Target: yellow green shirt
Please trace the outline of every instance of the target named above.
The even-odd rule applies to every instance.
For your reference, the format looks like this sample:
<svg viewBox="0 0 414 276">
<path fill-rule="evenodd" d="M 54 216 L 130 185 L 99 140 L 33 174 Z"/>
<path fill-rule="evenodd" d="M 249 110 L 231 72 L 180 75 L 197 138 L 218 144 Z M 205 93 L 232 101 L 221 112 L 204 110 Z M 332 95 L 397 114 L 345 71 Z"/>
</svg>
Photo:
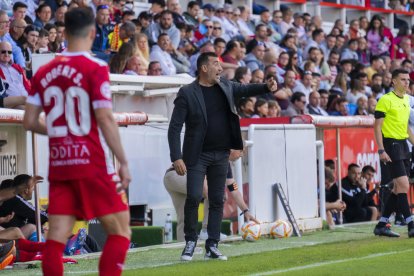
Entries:
<svg viewBox="0 0 414 276">
<path fill-rule="evenodd" d="M 385 116 L 382 128 L 382 133 L 385 138 L 391 138 L 400 140 L 408 138 L 408 134 L 407 131 L 410 112 L 409 96 L 405 94 L 403 98 L 398 97 L 393 91 L 391 91 L 380 98 L 378 102 L 375 110 L 385 113 Z"/>
</svg>

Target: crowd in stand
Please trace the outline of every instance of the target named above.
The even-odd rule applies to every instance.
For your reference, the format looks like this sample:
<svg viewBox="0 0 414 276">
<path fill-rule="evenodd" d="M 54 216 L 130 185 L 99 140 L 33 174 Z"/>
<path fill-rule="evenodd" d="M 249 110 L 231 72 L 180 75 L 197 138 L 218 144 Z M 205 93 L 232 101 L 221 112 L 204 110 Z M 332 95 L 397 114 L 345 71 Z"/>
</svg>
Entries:
<svg viewBox="0 0 414 276">
<path fill-rule="evenodd" d="M 275 78 L 279 85 L 278 91 L 257 98 L 239 99 L 238 108 L 241 118 L 254 118 L 288 116 L 307 114 L 326 116 L 372 115 L 379 97 L 391 90 L 391 73 L 393 69 L 402 67 L 412 73 L 412 38 L 408 24 L 399 22 L 399 32 L 395 37 L 381 15 L 374 15 L 370 20 L 365 16 L 350 21 L 348 30 L 340 19 L 327 34 L 323 29 L 321 17 L 303 13 L 295 13 L 287 6 L 281 6 L 280 10 L 271 11 L 261 6 L 255 6 L 256 17 L 248 6 L 202 4 L 201 1 L 189 1 L 186 7 L 181 7 L 179 0 L 152 0 L 149 10 L 135 14 L 133 0 L 93 0 L 89 3 L 84 0 L 73 0 L 68 3 L 63 0 L 44 0 L 35 8 L 34 0 L 22 0 L 13 5 L 13 14 L 9 17 L 6 11 L 0 11 L 0 75 L 2 82 L 0 92 L 4 107 L 22 107 L 21 99 L 10 102 L 7 97 L 26 97 L 28 88 L 26 77 L 30 79 L 32 72 L 32 53 L 58 53 L 65 50 L 64 15 L 67 10 L 80 6 L 92 8 L 96 15 L 96 35 L 92 50 L 95 56 L 109 63 L 111 73 L 134 75 L 171 75 L 186 73 L 196 77 L 196 61 L 200 53 L 212 51 L 219 56 L 223 70 L 223 77 L 242 83 L 260 83 L 269 78 Z M 409 87 L 414 91 L 414 84 Z"/>
</svg>

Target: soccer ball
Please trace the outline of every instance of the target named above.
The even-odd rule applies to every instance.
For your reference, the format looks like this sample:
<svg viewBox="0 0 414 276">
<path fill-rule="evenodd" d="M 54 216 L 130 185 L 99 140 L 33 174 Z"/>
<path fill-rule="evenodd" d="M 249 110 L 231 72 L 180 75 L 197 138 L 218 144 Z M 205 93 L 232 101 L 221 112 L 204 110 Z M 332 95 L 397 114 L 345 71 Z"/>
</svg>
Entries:
<svg viewBox="0 0 414 276">
<path fill-rule="evenodd" d="M 291 223 L 287 221 L 281 220 L 276 220 L 270 227 L 270 231 L 269 233 L 272 238 L 286 238 L 291 236 L 293 231 L 293 229 Z"/>
<path fill-rule="evenodd" d="M 255 222 L 252 221 L 244 223 L 241 229 L 242 231 L 242 236 L 244 240 L 251 241 L 256 241 L 260 238 L 261 234 L 261 229 L 260 224 L 256 224 Z"/>
</svg>

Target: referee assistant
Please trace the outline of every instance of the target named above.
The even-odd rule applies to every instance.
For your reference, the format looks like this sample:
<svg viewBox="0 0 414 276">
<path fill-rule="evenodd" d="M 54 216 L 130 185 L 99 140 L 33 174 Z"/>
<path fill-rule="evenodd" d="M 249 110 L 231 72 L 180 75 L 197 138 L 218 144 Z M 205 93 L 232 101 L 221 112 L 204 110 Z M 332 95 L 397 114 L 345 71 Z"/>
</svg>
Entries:
<svg viewBox="0 0 414 276">
<path fill-rule="evenodd" d="M 392 79 L 394 90 L 381 97 L 376 107 L 374 128 L 380 159 L 385 164 L 389 171 L 393 180 L 394 186 L 393 190 L 386 203 L 381 217 L 374 230 L 374 235 L 393 237 L 401 236 L 390 229 L 389 218 L 393 212 L 398 212 L 402 213 L 408 226 L 408 237 L 414 237 L 414 226 L 410 211 L 407 195 L 409 188 L 408 176 L 410 172 L 410 164 L 409 160 L 410 156 L 407 143 L 407 138 L 414 145 L 414 137 L 408 125 L 410 111 L 409 98 L 406 92 L 409 88 L 409 73 L 403 69 L 398 69 L 392 72 Z"/>
</svg>

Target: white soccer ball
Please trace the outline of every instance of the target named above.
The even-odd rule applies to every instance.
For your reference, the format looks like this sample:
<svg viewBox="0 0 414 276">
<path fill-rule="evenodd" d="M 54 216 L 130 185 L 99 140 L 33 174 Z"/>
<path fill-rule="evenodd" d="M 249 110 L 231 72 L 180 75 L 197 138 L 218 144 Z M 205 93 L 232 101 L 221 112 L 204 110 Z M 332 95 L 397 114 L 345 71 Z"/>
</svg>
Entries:
<svg viewBox="0 0 414 276">
<path fill-rule="evenodd" d="M 293 228 L 290 222 L 282 220 L 276 220 L 270 227 L 270 231 L 269 233 L 272 238 L 287 238 L 291 236 L 293 231 Z"/>
<path fill-rule="evenodd" d="M 261 229 L 260 224 L 256 224 L 255 222 L 252 221 L 244 223 L 241 229 L 242 231 L 242 236 L 244 240 L 251 241 L 256 241 L 260 238 L 261 234 Z"/>
</svg>

